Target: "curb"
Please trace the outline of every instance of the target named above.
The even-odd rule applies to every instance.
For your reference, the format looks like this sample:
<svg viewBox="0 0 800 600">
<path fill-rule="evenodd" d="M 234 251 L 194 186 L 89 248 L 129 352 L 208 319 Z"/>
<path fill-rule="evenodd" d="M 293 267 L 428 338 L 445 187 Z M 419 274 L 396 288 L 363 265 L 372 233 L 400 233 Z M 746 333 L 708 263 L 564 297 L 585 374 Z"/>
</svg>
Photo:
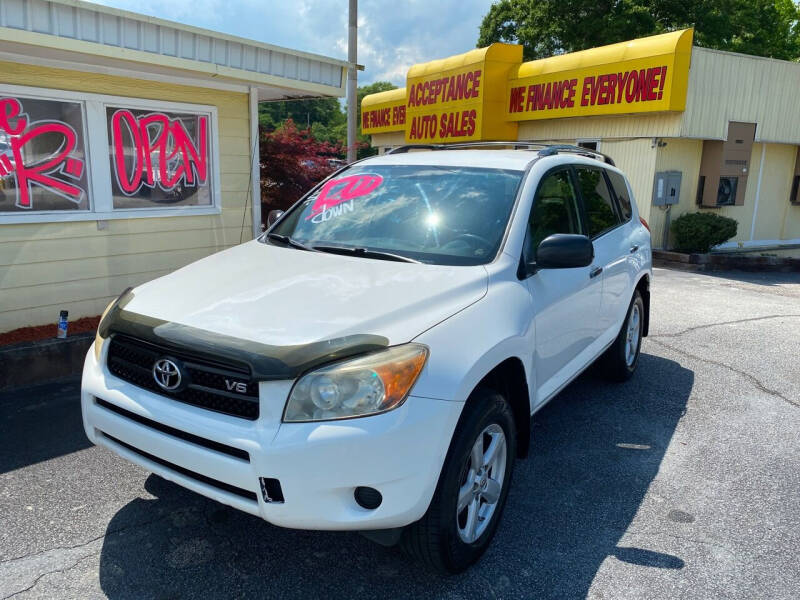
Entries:
<svg viewBox="0 0 800 600">
<path fill-rule="evenodd" d="M 49 381 L 70 376 L 78 375 L 82 372 L 85 356 L 94 339 L 94 333 L 82 333 L 63 339 L 50 339 L 23 343 L 0 347 L 0 391 Z"/>
<path fill-rule="evenodd" d="M 705 254 L 686 254 L 670 251 L 652 250 L 653 266 L 697 272 L 706 271 L 737 270 L 767 272 L 800 272 L 800 258 L 765 256 L 753 256 L 709 253 Z"/>
</svg>

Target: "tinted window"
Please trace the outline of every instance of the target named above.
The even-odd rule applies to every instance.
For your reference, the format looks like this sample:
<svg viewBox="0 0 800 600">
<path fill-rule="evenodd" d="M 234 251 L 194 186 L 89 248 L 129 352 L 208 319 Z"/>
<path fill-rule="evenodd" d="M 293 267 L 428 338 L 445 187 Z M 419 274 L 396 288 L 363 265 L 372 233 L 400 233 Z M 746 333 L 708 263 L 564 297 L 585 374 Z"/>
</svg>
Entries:
<svg viewBox="0 0 800 600">
<path fill-rule="evenodd" d="M 613 171 L 607 171 L 606 173 L 611 183 L 617 198 L 619 207 L 620 207 L 623 219 L 626 221 L 630 220 L 632 213 L 631 199 L 626 182 L 623 176 Z"/>
<path fill-rule="evenodd" d="M 502 241 L 523 173 L 519 171 L 480 168 L 398 165 L 373 165 L 365 163 L 340 172 L 292 209 L 273 231 L 309 245 L 335 246 L 389 252 L 429 263 L 456 265 L 474 265 L 487 263 L 494 258 Z"/>
<path fill-rule="evenodd" d="M 577 200 L 577 195 L 569 171 L 563 170 L 548 174 L 541 181 L 535 197 L 529 223 L 528 235 L 526 239 L 525 256 L 529 259 L 534 258 L 535 250 L 543 239 L 555 233 L 584 234 L 583 228 L 580 221 Z"/>
<path fill-rule="evenodd" d="M 589 233 L 590 237 L 595 237 L 616 226 L 620 223 L 613 207 L 613 201 L 602 170 L 582 167 L 576 167 L 576 171 L 583 198 L 587 216 Z"/>
</svg>

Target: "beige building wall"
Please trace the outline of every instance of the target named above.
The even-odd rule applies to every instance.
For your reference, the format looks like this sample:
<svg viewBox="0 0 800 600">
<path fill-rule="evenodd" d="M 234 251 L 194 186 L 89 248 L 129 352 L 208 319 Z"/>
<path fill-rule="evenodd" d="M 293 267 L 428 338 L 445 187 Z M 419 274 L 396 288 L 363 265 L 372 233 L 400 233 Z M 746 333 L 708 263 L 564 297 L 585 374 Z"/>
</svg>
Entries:
<svg viewBox="0 0 800 600">
<path fill-rule="evenodd" d="M 797 146 L 784 144 L 754 144 L 750 161 L 750 171 L 743 205 L 712 208 L 702 208 L 696 205 L 696 195 L 703 144 L 702 140 L 682 139 L 668 139 L 662 141 L 667 144 L 659 149 L 655 172 L 674 170 L 682 171 L 680 202 L 670 208 L 670 220 L 674 219 L 683 214 L 700 211 L 733 218 L 738 221 L 737 236 L 730 241 L 741 242 L 755 240 L 774 241 L 800 238 L 800 208 L 790 204 L 789 200 Z M 659 233 L 663 231 L 666 210 L 653 207 L 651 213 L 654 245 L 661 246 L 657 241 L 662 239 Z M 758 202 L 755 228 L 752 228 L 757 196 Z M 763 152 L 763 171 L 761 165 Z"/>
<path fill-rule="evenodd" d="M 800 228 L 787 228 L 785 221 L 792 212 L 800 212 L 797 207 L 790 205 L 789 198 L 791 189 L 793 172 L 797 147 L 783 144 L 766 144 L 764 166 L 761 178 L 761 186 L 752 240 L 775 240 L 800 238 Z M 748 225 L 746 233 L 746 239 L 750 239 L 751 221 Z M 755 171 L 750 175 L 757 182 L 759 173 Z"/>
<path fill-rule="evenodd" d="M 252 238 L 252 219 L 248 205 L 251 165 L 249 153 L 250 145 L 249 103 L 247 94 L 176 85 L 104 75 L 0 62 L 0 80 L 4 83 L 168 101 L 213 105 L 218 110 L 221 190 L 221 215 L 165 217 L 109 220 L 106 229 L 100 230 L 96 221 L 62 222 L 0 225 L 0 333 L 22 326 L 55 323 L 60 308 L 69 310 L 71 319 L 100 314 L 110 300 L 126 288 L 158 277 L 198 259 Z"/>
<path fill-rule="evenodd" d="M 768 142 L 795 143 L 800 139 L 800 111 L 791 109 L 797 105 L 797 92 L 800 87 L 800 65 L 791 62 L 694 47 L 692 53 L 686 109 L 683 115 L 679 136 L 684 137 L 721 140 L 725 138 L 729 121 L 758 123 L 755 140 Z"/>
<path fill-rule="evenodd" d="M 651 114 L 580 117 L 526 121 L 519 122 L 518 139 L 530 141 L 559 140 L 571 140 L 591 138 L 614 139 L 679 136 L 682 124 L 682 113 L 653 113 Z"/>
<path fill-rule="evenodd" d="M 696 196 L 703 144 L 701 140 L 695 140 L 674 138 L 660 140 L 663 145 L 658 148 L 654 172 L 671 171 L 678 171 L 682 173 L 679 203 L 668 208 L 655 206 L 651 208 L 651 217 L 650 222 L 653 247 L 660 248 L 671 247 L 665 236 L 667 221 L 672 221 L 683 214 L 697 211 Z M 653 181 L 651 181 L 651 199 L 652 203 L 652 193 Z"/>
<path fill-rule="evenodd" d="M 406 144 L 404 133 L 404 131 L 398 131 L 394 132 L 390 132 L 371 135 L 371 146 L 379 149 L 379 153 L 382 154 L 387 150 L 393 147 L 401 146 Z"/>
</svg>

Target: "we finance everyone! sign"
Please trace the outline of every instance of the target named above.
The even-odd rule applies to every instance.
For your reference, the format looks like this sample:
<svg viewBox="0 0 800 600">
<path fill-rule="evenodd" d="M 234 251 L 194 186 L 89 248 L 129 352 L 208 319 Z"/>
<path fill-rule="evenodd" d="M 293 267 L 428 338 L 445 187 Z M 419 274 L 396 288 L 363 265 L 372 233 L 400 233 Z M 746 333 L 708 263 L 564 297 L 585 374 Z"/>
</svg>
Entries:
<svg viewBox="0 0 800 600">
<path fill-rule="evenodd" d="M 523 63 L 512 72 L 507 85 L 507 120 L 516 121 L 568 117 L 669 111 L 681 111 L 685 108 L 693 30 L 684 30 L 579 52 Z"/>
</svg>

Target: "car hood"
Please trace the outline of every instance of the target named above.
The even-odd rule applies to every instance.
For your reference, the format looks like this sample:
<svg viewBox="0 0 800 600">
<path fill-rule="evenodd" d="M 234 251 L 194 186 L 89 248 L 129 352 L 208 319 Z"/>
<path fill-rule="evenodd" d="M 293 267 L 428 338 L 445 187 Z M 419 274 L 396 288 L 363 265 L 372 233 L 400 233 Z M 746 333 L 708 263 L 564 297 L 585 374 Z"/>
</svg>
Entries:
<svg viewBox="0 0 800 600">
<path fill-rule="evenodd" d="M 245 340 L 276 346 L 300 345 L 352 335 L 368 334 L 384 336 L 390 345 L 406 342 L 484 296 L 487 290 L 487 273 L 483 266 L 455 267 L 398 262 L 337 255 L 280 247 L 253 241 L 210 256 L 136 288 L 124 310 L 154 318 Z"/>
</svg>

